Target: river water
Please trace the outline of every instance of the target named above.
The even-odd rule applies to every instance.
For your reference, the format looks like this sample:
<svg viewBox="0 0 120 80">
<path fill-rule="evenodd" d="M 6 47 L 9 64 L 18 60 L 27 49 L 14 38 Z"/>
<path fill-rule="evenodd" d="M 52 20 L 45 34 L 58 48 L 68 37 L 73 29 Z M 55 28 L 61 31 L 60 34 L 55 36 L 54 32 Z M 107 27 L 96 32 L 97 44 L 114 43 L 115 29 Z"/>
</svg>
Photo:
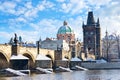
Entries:
<svg viewBox="0 0 120 80">
<path fill-rule="evenodd" d="M 81 71 L 67 72 L 58 73 L 48 74 L 40 74 L 28 76 L 23 76 L 19 77 L 21 76 L 17 77 L 0 77 L 0 80 L 120 80 L 120 70 L 89 70 L 87 71 Z"/>
</svg>

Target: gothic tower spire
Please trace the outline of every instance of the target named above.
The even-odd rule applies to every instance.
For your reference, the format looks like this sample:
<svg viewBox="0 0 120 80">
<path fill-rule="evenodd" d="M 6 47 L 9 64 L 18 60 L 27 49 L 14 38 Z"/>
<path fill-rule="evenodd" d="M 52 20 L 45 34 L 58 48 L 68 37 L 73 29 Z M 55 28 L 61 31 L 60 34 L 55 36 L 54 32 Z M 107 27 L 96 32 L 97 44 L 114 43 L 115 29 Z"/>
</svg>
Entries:
<svg viewBox="0 0 120 80">
<path fill-rule="evenodd" d="M 90 12 L 88 12 L 87 25 L 91 25 L 95 23 L 93 13 L 91 10 Z"/>
</svg>

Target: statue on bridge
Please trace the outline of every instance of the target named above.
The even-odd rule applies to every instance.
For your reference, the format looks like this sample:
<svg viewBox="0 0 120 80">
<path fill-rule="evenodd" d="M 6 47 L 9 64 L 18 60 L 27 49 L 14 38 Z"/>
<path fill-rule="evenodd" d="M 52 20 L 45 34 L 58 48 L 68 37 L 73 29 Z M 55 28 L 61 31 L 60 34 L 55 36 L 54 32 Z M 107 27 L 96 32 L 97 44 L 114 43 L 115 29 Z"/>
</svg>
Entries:
<svg viewBox="0 0 120 80">
<path fill-rule="evenodd" d="M 18 42 L 17 34 L 15 32 L 14 43 L 16 46 Z"/>
</svg>

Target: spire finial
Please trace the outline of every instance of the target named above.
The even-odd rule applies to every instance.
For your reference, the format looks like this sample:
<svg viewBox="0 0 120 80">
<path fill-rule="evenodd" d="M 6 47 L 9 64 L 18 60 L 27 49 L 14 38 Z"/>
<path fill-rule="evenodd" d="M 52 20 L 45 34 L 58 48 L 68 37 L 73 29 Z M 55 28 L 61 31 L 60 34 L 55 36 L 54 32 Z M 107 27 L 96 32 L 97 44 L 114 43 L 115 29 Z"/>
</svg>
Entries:
<svg viewBox="0 0 120 80">
<path fill-rule="evenodd" d="M 64 26 L 68 24 L 67 23 L 65 20 L 63 24 Z"/>
<path fill-rule="evenodd" d="M 106 35 L 105 35 L 108 39 L 108 35 L 107 26 L 106 28 L 106 33 L 105 31 Z"/>
</svg>

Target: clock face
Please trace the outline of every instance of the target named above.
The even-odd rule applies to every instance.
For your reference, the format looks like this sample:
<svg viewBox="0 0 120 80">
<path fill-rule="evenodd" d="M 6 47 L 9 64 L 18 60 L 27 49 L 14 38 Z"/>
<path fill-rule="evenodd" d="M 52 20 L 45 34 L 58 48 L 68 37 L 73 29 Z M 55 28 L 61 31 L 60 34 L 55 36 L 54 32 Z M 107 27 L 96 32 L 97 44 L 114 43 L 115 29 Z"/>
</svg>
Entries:
<svg viewBox="0 0 120 80">
<path fill-rule="evenodd" d="M 90 32 L 91 35 L 93 35 L 93 32 Z"/>
</svg>

